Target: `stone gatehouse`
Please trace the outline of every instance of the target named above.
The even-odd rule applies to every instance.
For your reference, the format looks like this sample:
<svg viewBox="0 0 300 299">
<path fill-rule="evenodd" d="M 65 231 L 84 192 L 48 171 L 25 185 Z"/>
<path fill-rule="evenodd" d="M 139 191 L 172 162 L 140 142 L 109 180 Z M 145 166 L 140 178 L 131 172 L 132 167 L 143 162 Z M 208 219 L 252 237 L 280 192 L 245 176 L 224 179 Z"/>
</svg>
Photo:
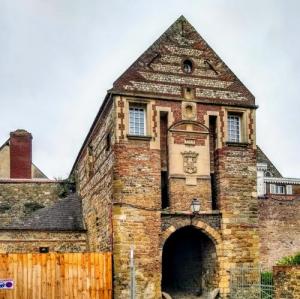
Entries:
<svg viewBox="0 0 300 299">
<path fill-rule="evenodd" d="M 112 251 L 114 258 L 114 298 L 130 298 L 130 274 L 129 267 L 130 249 L 134 250 L 136 298 L 161 298 L 161 291 L 165 291 L 175 297 L 184 294 L 200 294 L 219 288 L 222 299 L 229 293 L 229 279 L 228 270 L 232 267 L 257 263 L 259 259 L 258 206 L 256 190 L 256 174 L 255 99 L 251 93 L 209 46 L 184 17 L 180 18 L 118 78 L 108 92 L 78 155 L 71 173 L 76 177 L 77 190 L 82 200 L 83 217 L 87 232 L 87 248 L 91 251 Z M 191 202 L 201 205 L 198 213 L 191 212 Z"/>
</svg>

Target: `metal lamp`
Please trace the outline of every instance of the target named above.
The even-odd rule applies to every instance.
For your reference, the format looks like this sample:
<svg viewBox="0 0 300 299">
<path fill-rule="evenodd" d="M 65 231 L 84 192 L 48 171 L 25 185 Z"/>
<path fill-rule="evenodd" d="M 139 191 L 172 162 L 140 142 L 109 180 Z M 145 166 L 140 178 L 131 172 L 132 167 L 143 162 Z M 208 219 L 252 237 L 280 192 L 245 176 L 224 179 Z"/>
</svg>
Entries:
<svg viewBox="0 0 300 299">
<path fill-rule="evenodd" d="M 191 203 L 191 211 L 194 215 L 195 214 L 199 213 L 200 209 L 200 201 L 198 199 L 194 198 Z"/>
</svg>

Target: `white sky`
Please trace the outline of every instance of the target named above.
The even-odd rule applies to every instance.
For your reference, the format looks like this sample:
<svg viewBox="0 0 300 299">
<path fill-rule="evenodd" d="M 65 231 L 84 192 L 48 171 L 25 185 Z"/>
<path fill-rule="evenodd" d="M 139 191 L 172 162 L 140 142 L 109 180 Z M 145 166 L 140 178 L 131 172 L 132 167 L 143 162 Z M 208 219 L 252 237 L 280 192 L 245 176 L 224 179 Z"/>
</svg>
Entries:
<svg viewBox="0 0 300 299">
<path fill-rule="evenodd" d="M 187 0 L 183 1 L 171 0 L 109 0 L 0 0 L 0 145 L 9 137 L 9 132 L 19 128 L 28 129 L 33 135 L 33 162 L 50 177 L 63 178 L 68 175 L 86 135 L 105 95 L 107 90 L 111 88 L 114 80 L 182 14 L 186 17 L 217 53 L 256 97 L 256 102 L 260 107 L 257 113 L 257 142 L 271 159 L 283 175 L 290 177 L 300 177 L 300 141 L 298 131 L 300 127 L 300 100 L 298 91 L 300 83 L 300 1 L 296 0 Z"/>
</svg>

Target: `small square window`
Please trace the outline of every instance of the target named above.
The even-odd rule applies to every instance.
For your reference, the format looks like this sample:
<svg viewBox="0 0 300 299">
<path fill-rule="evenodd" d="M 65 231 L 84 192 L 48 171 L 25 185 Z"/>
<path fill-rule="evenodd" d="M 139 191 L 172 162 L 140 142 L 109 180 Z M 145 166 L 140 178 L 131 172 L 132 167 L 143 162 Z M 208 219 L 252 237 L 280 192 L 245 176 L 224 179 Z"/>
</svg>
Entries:
<svg viewBox="0 0 300 299">
<path fill-rule="evenodd" d="M 276 188 L 276 194 L 285 194 L 285 186 L 281 185 L 277 185 Z"/>
<path fill-rule="evenodd" d="M 241 116 L 237 114 L 228 114 L 228 141 L 231 142 L 241 142 Z"/>
<path fill-rule="evenodd" d="M 129 134 L 132 135 L 145 136 L 146 134 L 146 110 L 144 106 L 133 105 L 135 106 L 129 106 Z"/>
</svg>

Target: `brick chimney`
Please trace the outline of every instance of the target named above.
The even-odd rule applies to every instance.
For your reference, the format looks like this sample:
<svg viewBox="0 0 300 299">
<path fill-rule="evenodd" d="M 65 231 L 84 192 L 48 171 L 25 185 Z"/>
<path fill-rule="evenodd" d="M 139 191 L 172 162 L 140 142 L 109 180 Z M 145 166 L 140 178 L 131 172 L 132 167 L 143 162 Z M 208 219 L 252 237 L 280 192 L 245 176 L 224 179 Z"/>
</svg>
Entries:
<svg viewBox="0 0 300 299">
<path fill-rule="evenodd" d="M 25 130 L 21 130 L 19 129 L 10 133 L 10 178 L 18 178 L 31 179 L 32 177 L 31 167 L 32 163 L 32 135 Z"/>
</svg>

